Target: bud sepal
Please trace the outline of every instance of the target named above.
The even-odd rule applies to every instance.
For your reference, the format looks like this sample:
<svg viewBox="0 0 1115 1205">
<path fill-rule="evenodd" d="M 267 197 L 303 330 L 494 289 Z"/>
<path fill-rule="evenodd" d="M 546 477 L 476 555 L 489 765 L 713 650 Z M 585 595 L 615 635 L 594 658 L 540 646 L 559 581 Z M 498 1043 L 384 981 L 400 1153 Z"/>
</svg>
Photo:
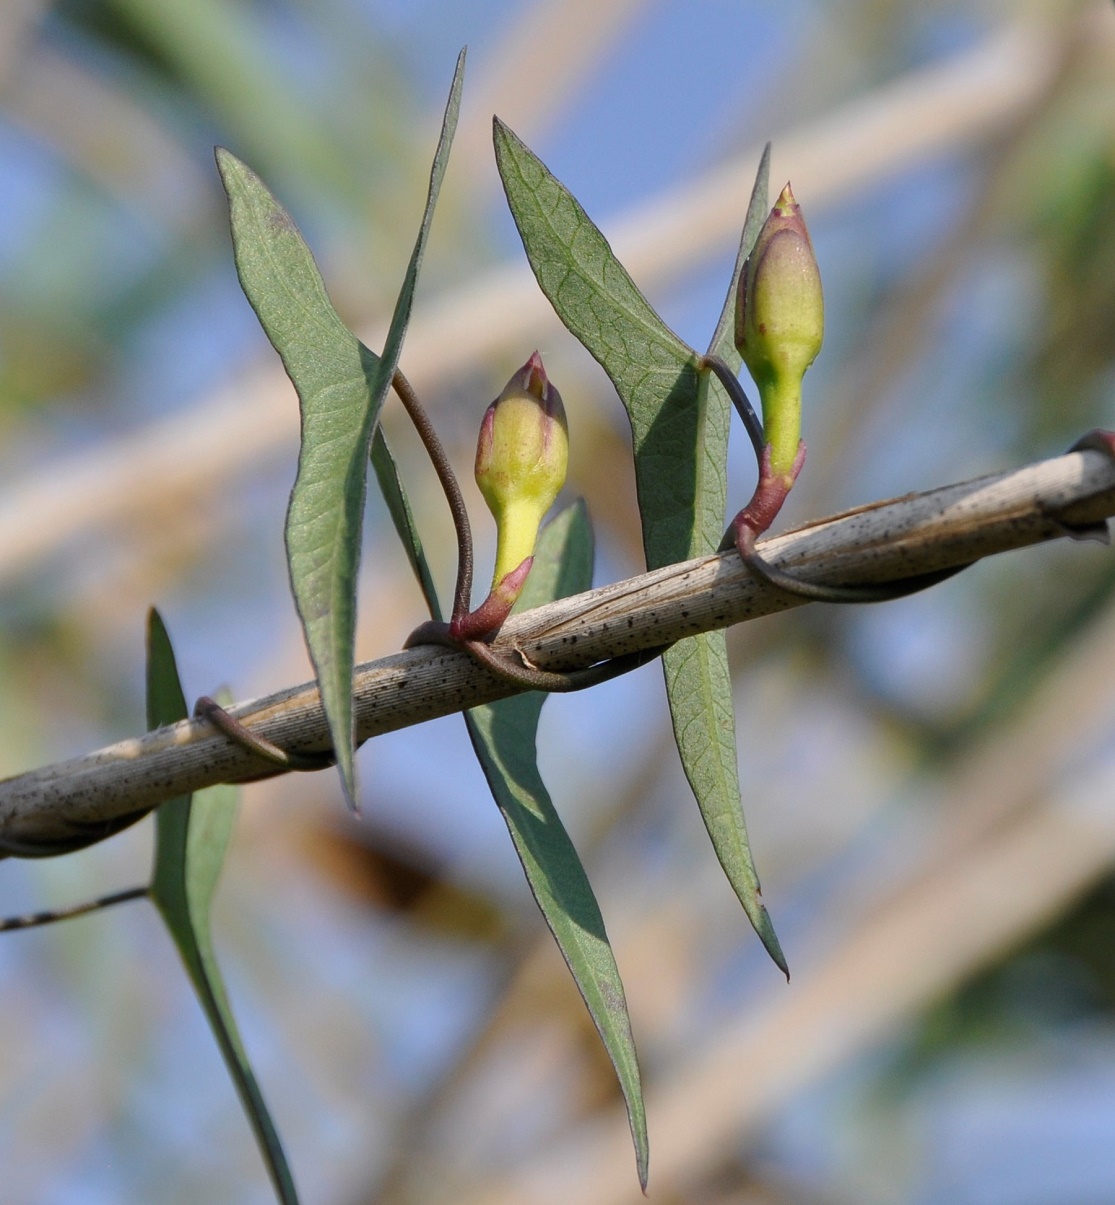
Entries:
<svg viewBox="0 0 1115 1205">
<path fill-rule="evenodd" d="M 533 555 L 541 523 L 564 485 L 568 461 L 567 423 L 561 396 L 549 380 L 537 350 L 514 375 L 484 414 L 477 445 L 474 478 L 497 524 L 497 551 L 491 589 L 485 601 L 472 612 L 455 614 L 449 626 L 449 636 L 456 641 L 477 641 L 497 632 L 520 595 L 533 562 Z"/>
<path fill-rule="evenodd" d="M 758 388 L 762 414 L 762 432 L 752 434 L 759 460 L 759 479 L 753 497 L 734 521 L 736 544 L 745 561 L 754 558 L 754 540 L 772 525 L 804 463 L 805 446 L 801 439 L 801 389 L 803 376 L 820 350 L 823 341 L 824 307 L 821 281 L 809 233 L 791 187 L 787 183 L 763 225 L 740 274 L 737 297 L 735 333 L 736 346 Z"/>
<path fill-rule="evenodd" d="M 464 616 L 450 620 L 449 635 L 455 641 L 462 642 L 480 639 L 498 631 L 508 616 L 522 590 L 533 564 L 533 556 L 528 556 L 513 570 L 494 583 L 487 597 L 479 607 Z"/>
<path fill-rule="evenodd" d="M 493 581 L 493 590 L 533 554 L 540 524 L 564 485 L 568 461 L 567 425 L 561 395 L 548 379 L 539 354 L 535 351 L 486 411 L 481 427 L 475 465 L 476 481 L 497 523 L 497 550 Z"/>
<path fill-rule="evenodd" d="M 771 471 L 778 477 L 791 477 L 800 442 L 802 378 L 820 350 L 823 341 L 824 309 L 822 286 L 810 236 L 790 185 L 786 185 L 763 225 L 741 273 L 737 298 L 735 342 L 759 390 L 766 441 L 771 450 Z"/>
</svg>

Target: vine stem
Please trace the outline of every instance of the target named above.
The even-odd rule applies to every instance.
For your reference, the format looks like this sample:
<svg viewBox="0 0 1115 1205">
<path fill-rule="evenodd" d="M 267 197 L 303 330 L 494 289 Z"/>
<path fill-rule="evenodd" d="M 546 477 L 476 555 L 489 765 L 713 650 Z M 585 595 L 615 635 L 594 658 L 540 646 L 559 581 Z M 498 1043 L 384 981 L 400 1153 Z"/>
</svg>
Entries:
<svg viewBox="0 0 1115 1205">
<path fill-rule="evenodd" d="M 709 353 L 700 358 L 700 370 L 711 372 L 723 386 L 743 424 L 750 441 L 757 460 L 761 465 L 765 444 L 763 425 L 737 376 L 721 357 Z"/>
<path fill-rule="evenodd" d="M 759 542 L 765 560 L 801 579 L 830 585 L 896 583 L 1046 540 L 1079 535 L 1115 512 L 1115 460 L 1089 447 L 1024 468 L 865 506 Z M 670 566 L 510 617 L 490 647 L 497 652 L 519 650 L 534 667 L 566 672 L 806 603 L 753 577 L 734 550 Z M 218 782 L 242 780 L 278 770 L 195 717 L 93 753 L 0 781 L 0 849 L 71 840 L 95 825 Z M 477 664 L 464 652 L 423 644 L 357 668 L 354 687 L 358 738 L 362 739 L 508 696 L 521 689 Z M 317 688 L 306 683 L 227 710 L 283 750 L 310 754 L 330 747 Z"/>
<path fill-rule="evenodd" d="M 393 387 L 412 422 L 435 469 L 450 509 L 458 546 L 458 567 L 454 593 L 452 616 L 456 621 L 467 614 L 470 606 L 474 567 L 473 541 L 470 522 L 462 492 L 445 449 L 416 393 L 400 369 L 396 369 L 392 381 Z"/>
<path fill-rule="evenodd" d="M 750 571 L 769 585 L 807 600 L 837 604 L 857 604 L 895 600 L 929 588 L 960 572 L 968 566 L 960 565 L 927 574 L 911 576 L 895 584 L 840 586 L 805 581 L 772 565 L 756 550 L 757 537 L 773 520 L 784 501 L 789 487 L 773 481 L 770 476 L 769 455 L 763 425 L 738 378 L 720 356 L 707 354 L 700 359 L 700 368 L 713 374 L 724 388 L 743 423 L 756 457 L 760 480 L 753 501 L 738 515 L 722 541 L 721 551 L 735 545 L 741 558 Z M 756 503 L 763 497 L 765 485 L 773 488 L 774 497 L 769 498 L 769 515 L 757 531 L 744 520 L 757 510 Z M 794 470 L 795 477 L 804 458 L 804 444 L 801 444 Z"/>
<path fill-rule="evenodd" d="M 67 908 L 39 912 L 0 920 L 0 933 L 40 926 L 72 918 L 128 901 L 148 897 L 151 891 L 148 886 L 127 889 L 113 893 Z"/>
</svg>

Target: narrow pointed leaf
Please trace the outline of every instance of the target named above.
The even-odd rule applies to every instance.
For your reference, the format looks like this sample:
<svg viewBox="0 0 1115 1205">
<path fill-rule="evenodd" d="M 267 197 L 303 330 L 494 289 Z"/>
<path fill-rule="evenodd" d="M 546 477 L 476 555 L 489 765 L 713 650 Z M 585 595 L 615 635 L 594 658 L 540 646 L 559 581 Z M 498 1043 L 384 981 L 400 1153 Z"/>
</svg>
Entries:
<svg viewBox="0 0 1115 1205">
<path fill-rule="evenodd" d="M 588 878 L 537 769 L 536 726 L 547 695 L 531 692 L 466 712 L 465 718 L 471 742 L 511 836 L 535 898 L 582 995 L 615 1069 L 628 1110 L 641 1186 L 647 1187 L 648 1139 L 638 1064 L 622 982 Z M 514 610 L 519 611 L 590 588 L 594 545 L 585 504 L 578 503 L 557 515 L 540 533 L 532 569 Z M 385 440 L 378 432 L 372 453 L 376 475 L 397 532 L 426 599 L 432 618 L 441 618 L 441 607 L 409 503 Z"/>
<path fill-rule="evenodd" d="M 313 257 L 293 221 L 254 173 L 224 149 L 216 155 L 229 200 L 236 262 L 241 284 L 297 391 L 301 408 L 302 434 L 298 470 L 287 516 L 286 543 L 293 593 L 320 688 L 346 798 L 355 810 L 354 721 L 352 698 L 357 579 L 370 447 L 382 405 L 396 368 L 430 224 L 456 126 L 464 66 L 464 51 L 459 57 L 433 165 L 424 215 L 380 358 L 368 350 L 346 328 L 331 305 Z"/>
<path fill-rule="evenodd" d="M 634 438 L 639 499 L 648 564 L 654 568 L 686 557 L 697 506 L 698 476 L 706 473 L 725 474 L 711 459 L 704 465 L 696 400 L 699 357 L 663 323 L 611 251 L 609 244 L 573 196 L 507 127 L 496 118 L 494 132 L 497 162 L 508 201 L 537 281 L 560 318 L 608 373 L 627 410 Z"/>
<path fill-rule="evenodd" d="M 534 897 L 577 984 L 616 1071 L 628 1112 L 641 1185 L 647 1187 L 648 1143 L 639 1069 L 623 987 L 598 905 L 582 865 L 539 774 L 536 759 L 536 732 L 545 694 L 529 693 L 470 710 L 465 717 L 476 754 L 510 833 Z M 541 534 L 533 568 L 515 609 L 526 609 L 591 587 L 592 539 L 584 504 L 577 504 L 558 515 Z"/>
<path fill-rule="evenodd" d="M 281 1143 L 244 1049 L 215 957 L 210 929 L 210 908 L 231 835 L 236 809 L 237 789 L 226 784 L 167 801 L 156 812 L 156 841 L 151 896 L 173 937 L 253 1130 L 280 1203 L 297 1205 L 298 1197 Z M 148 616 L 147 717 L 149 729 L 176 722 L 188 714 L 169 637 L 158 613 L 152 609 Z"/>
<path fill-rule="evenodd" d="M 440 621 L 443 617 L 439 600 L 420 536 L 394 459 L 381 429 L 377 429 L 372 446 L 371 459 L 379 487 L 396 531 L 402 543 L 412 569 L 419 583 L 433 619 Z"/>
<path fill-rule="evenodd" d="M 740 794 L 734 709 L 725 633 L 720 629 L 681 641 L 664 654 L 663 661 L 674 731 L 684 767 L 719 858 L 766 949 L 780 969 L 788 976 L 788 967 L 770 917 L 761 900 L 759 882 L 750 849 Z M 734 344 L 735 293 L 740 272 L 769 210 L 769 143 L 761 158 L 727 296 L 708 349 L 738 371 L 741 361 Z M 723 429 L 725 457 L 730 405 L 717 384 L 712 396 L 700 398 L 707 414 L 706 439 L 717 438 Z M 721 533 L 724 497 L 719 495 L 720 519 L 710 513 L 691 544 L 690 557 L 712 552 Z M 713 379 L 706 375 L 701 379 L 701 394 L 709 389 Z"/>
<path fill-rule="evenodd" d="M 536 731 L 545 694 L 529 693 L 469 711 L 465 717 L 470 739 L 524 868 L 531 890 L 583 997 L 617 1073 L 628 1110 L 641 1185 L 646 1186 L 648 1155 L 646 1121 L 637 1058 L 622 984 L 597 903 L 580 860 L 537 770 Z M 521 610 L 589 588 L 592 574 L 592 536 L 587 514 L 581 502 L 563 511 L 541 531 L 532 570 L 515 609 Z M 410 510 L 397 477 L 376 467 L 381 485 L 396 498 L 388 507 L 435 619 L 441 609 Z"/>
<path fill-rule="evenodd" d="M 685 640 L 668 650 L 663 659 L 673 724 L 684 767 L 720 859 L 733 882 L 745 885 L 741 900 L 766 949 L 783 972 L 789 974 L 786 961 L 768 913 L 761 901 L 759 883 L 749 846 L 740 793 L 734 709 L 725 634 L 721 629 Z M 741 270 L 769 210 L 769 143 L 761 158 L 728 292 L 709 349 L 738 371 L 742 360 L 734 345 L 735 294 Z M 702 399 L 709 412 L 715 411 L 717 425 L 726 423 L 731 408 L 716 386 L 714 397 Z M 696 535 L 690 555 L 697 556 L 714 550 L 708 540 L 711 524 Z M 702 394 L 710 388 L 711 378 L 705 375 L 701 383 Z"/>
<path fill-rule="evenodd" d="M 364 503 L 366 446 L 376 420 L 374 400 L 381 383 L 378 360 L 348 331 L 331 305 L 312 255 L 292 219 L 253 172 L 228 152 L 218 148 L 217 159 L 229 200 L 236 263 L 241 285 L 299 394 L 302 428 L 298 470 L 287 519 L 286 540 L 292 590 L 319 685 L 342 780 L 350 804 L 354 801 L 352 677 L 355 619 L 355 594 Z"/>
<path fill-rule="evenodd" d="M 698 371 L 700 357 L 663 324 L 576 199 L 498 118 L 493 128 L 497 161 L 508 201 L 536 278 L 561 320 L 606 370 L 626 408 L 632 429 L 638 494 L 647 564 L 651 569 L 715 551 L 722 535 L 727 494 L 726 475 L 730 404 L 719 384 Z M 769 954 L 784 971 L 785 961 L 760 893 L 740 801 L 732 698 L 723 633 L 685 639 L 663 656 L 668 698 L 680 757 L 723 869 Z M 713 347 L 720 347 L 731 329 L 731 313 L 718 324 Z M 756 191 L 765 203 L 767 159 L 764 154 Z M 744 240 L 755 238 L 749 211 Z M 738 355 L 730 348 L 728 360 L 738 366 Z"/>
<path fill-rule="evenodd" d="M 746 261 L 770 210 L 769 185 L 771 145 L 768 141 L 762 152 L 742 231 L 732 276 L 721 312 L 708 348 L 709 354 L 717 355 L 738 372 L 742 364 L 742 359 L 734 343 L 736 296 L 739 279 Z"/>
</svg>

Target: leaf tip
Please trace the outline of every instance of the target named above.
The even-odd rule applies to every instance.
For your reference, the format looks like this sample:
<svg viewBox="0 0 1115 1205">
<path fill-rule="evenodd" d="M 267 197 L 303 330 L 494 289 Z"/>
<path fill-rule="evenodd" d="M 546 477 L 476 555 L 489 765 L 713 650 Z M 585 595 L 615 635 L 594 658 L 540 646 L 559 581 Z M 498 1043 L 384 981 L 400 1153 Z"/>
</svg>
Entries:
<svg viewBox="0 0 1115 1205">
<path fill-rule="evenodd" d="M 217 145 L 214 149 L 214 157 L 220 178 L 226 193 L 231 200 L 239 179 L 245 176 L 249 178 L 255 175 L 240 159 L 225 147 Z"/>
<path fill-rule="evenodd" d="M 239 160 L 225 147 L 218 145 L 214 147 L 214 157 L 220 174 L 224 177 L 227 171 L 232 169 L 239 164 Z"/>
<path fill-rule="evenodd" d="M 788 983 L 790 979 L 790 972 L 786 958 L 765 905 L 759 904 L 759 916 L 754 926 L 759 937 L 769 956 L 785 977 Z"/>
<path fill-rule="evenodd" d="M 498 157 L 503 148 L 512 142 L 516 137 L 510 127 L 497 115 L 493 114 L 492 122 L 493 130 L 493 137 Z"/>
<path fill-rule="evenodd" d="M 148 608 L 145 626 L 145 646 L 148 669 L 148 682 L 149 690 L 153 662 L 166 659 L 168 655 L 173 659 L 168 630 L 159 610 L 153 605 Z"/>
<path fill-rule="evenodd" d="M 347 807 L 354 817 L 361 818 L 362 813 L 358 797 L 355 768 L 351 758 L 347 758 L 344 763 L 338 758 L 338 768 L 340 776 L 343 797 Z"/>
</svg>

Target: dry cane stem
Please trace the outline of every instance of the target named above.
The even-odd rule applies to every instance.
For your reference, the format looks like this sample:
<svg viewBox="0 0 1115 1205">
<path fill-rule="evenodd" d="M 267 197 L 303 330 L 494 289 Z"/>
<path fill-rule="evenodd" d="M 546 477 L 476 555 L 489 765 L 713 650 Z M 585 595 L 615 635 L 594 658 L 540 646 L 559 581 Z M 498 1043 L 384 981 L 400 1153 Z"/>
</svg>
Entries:
<svg viewBox="0 0 1115 1205">
<path fill-rule="evenodd" d="M 766 559 L 806 580 L 831 584 L 889 582 L 971 562 L 986 556 L 1071 534 L 1070 528 L 1098 523 L 1115 513 L 1115 461 L 1089 449 L 1001 474 L 875 504 L 760 542 Z M 566 671 L 796 606 L 803 603 L 750 577 L 735 550 L 667 567 L 511 617 L 493 647 L 513 645 L 538 667 Z M 201 719 L 191 719 L 77 758 L 0 781 L 0 842 L 63 841 L 94 825 L 218 782 L 244 780 L 274 770 Z M 515 687 L 496 678 L 461 652 L 421 645 L 357 668 L 354 689 L 359 740 L 516 693 Z M 298 754 L 327 750 L 329 741 L 316 687 L 309 683 L 228 709 L 263 737 Z"/>
</svg>

